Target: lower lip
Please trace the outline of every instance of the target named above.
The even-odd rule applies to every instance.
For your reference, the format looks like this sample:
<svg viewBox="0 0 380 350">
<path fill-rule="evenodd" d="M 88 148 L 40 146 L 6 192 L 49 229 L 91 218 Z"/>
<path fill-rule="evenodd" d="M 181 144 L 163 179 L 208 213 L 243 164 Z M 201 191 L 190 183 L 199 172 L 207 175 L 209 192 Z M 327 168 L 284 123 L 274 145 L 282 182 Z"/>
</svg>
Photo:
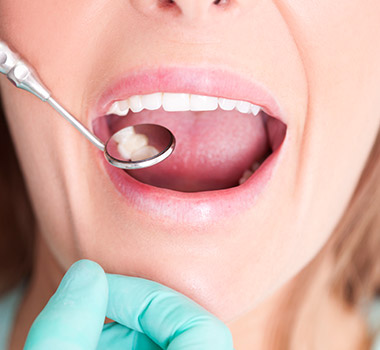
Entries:
<svg viewBox="0 0 380 350">
<path fill-rule="evenodd" d="M 188 193 L 159 188 L 142 183 L 128 175 L 126 172 L 112 166 L 104 159 L 103 155 L 99 152 L 102 164 L 105 170 L 118 192 L 122 194 L 127 206 L 132 207 L 139 211 L 143 212 L 150 217 L 155 217 L 160 220 L 164 220 L 173 221 L 179 224 L 203 225 L 212 224 L 222 219 L 226 219 L 251 209 L 264 194 L 266 189 L 273 178 L 280 162 L 283 157 L 283 151 L 286 147 L 287 136 L 280 147 L 268 157 L 249 179 L 243 185 L 223 190 L 209 191 Z"/>
</svg>

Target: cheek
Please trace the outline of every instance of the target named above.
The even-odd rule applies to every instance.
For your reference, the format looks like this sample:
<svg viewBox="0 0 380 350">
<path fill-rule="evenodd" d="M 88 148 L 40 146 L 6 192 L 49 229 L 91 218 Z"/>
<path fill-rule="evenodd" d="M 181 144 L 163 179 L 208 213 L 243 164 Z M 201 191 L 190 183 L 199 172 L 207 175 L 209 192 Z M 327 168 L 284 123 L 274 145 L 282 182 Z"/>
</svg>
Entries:
<svg viewBox="0 0 380 350">
<path fill-rule="evenodd" d="M 46 47 L 50 46 L 53 47 L 58 44 L 65 44 L 67 40 L 75 37 L 75 31 L 80 38 L 82 33 L 94 20 L 101 12 L 107 1 L 103 0 L 82 0 L 78 1 L 74 0 L 59 1 L 41 0 L 32 1 L 24 0 L 20 0 L 16 2 L 11 0 L 0 0 L 0 9 L 2 16 L 2 20 L 0 24 L 0 31 L 6 40 L 13 38 L 16 44 L 25 45 L 25 47 L 37 48 L 47 53 Z"/>
<path fill-rule="evenodd" d="M 89 54 L 88 47 L 92 47 L 88 41 L 88 32 L 90 27 L 92 32 L 91 39 L 96 40 L 97 30 L 101 31 L 107 24 L 107 20 L 112 11 L 104 11 L 108 15 L 102 16 L 103 9 L 106 5 L 110 6 L 109 2 L 104 0 L 85 0 L 77 1 L 73 0 L 63 1 L 38 0 L 34 1 L 24 0 L 17 1 L 7 0 L 0 0 L 0 11 L 1 15 L 0 28 L 0 38 L 5 41 L 31 64 L 36 69 L 44 83 L 57 94 L 64 94 L 68 86 L 72 86 L 67 76 L 78 76 L 83 77 L 86 73 L 86 60 Z M 57 76 L 61 79 L 53 79 Z"/>
<path fill-rule="evenodd" d="M 67 239 L 69 235 L 61 233 L 70 232 L 70 215 L 66 212 L 65 197 L 65 189 L 62 183 L 62 173 L 60 168 L 56 166 L 58 157 L 58 148 L 54 140 L 59 134 L 59 119 L 50 111 L 48 106 L 42 103 L 32 95 L 14 88 L 6 79 L 0 81 L 2 104 L 4 108 L 12 138 L 23 173 L 39 227 L 42 231 L 50 233 L 46 237 L 49 245 L 56 251 L 58 247 L 64 252 L 74 252 L 73 239 Z M 57 252 L 56 256 L 61 259 L 62 253 Z M 56 227 L 60 227 L 63 231 L 58 231 Z"/>
<path fill-rule="evenodd" d="M 299 143 L 298 182 L 295 195 L 296 203 L 300 204 L 298 219 L 300 223 L 304 222 L 305 230 L 317 236 L 332 230 L 342 213 L 355 187 L 379 128 L 380 116 L 378 112 L 380 80 L 380 46 L 376 45 L 380 32 L 380 3 L 375 1 L 364 3 L 358 0 L 352 1 L 341 0 L 333 3 L 327 0 L 311 3 L 306 6 L 302 2 L 289 0 L 282 3 L 281 8 L 297 43 L 306 69 L 309 93 L 308 102 L 308 111 L 303 132 L 303 140 Z"/>
<path fill-rule="evenodd" d="M 49 46 L 52 47 L 58 42 L 64 42 L 75 22 L 78 15 L 78 7 L 74 1 L 56 2 L 41 0 L 34 1 L 22 0 L 16 2 L 11 0 L 2 0 L 0 3 L 0 10 L 2 14 L 2 20 L 0 24 L 1 33 L 5 40 L 9 41 L 17 50 L 27 55 L 34 54 L 37 58 L 41 53 L 47 54 L 49 50 Z M 36 49 L 40 54 L 36 54 Z M 83 4 L 83 1 L 77 2 Z M 67 12 L 72 9 L 71 13 Z"/>
</svg>

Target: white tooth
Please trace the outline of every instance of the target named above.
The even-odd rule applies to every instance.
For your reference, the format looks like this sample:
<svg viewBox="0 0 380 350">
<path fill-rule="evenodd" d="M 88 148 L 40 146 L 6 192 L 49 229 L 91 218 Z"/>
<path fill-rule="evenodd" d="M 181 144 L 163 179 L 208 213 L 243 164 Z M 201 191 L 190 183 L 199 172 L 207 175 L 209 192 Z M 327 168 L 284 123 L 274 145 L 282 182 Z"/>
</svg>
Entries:
<svg viewBox="0 0 380 350">
<path fill-rule="evenodd" d="M 116 103 L 117 102 L 113 103 L 112 103 L 111 107 L 109 109 L 106 114 L 107 115 L 116 114 L 115 111 L 118 110 Z"/>
<path fill-rule="evenodd" d="M 155 146 L 147 145 L 135 151 L 131 154 L 131 160 L 133 161 L 137 161 L 145 159 L 150 158 L 158 154 L 160 152 L 154 147 Z"/>
<path fill-rule="evenodd" d="M 123 101 L 119 101 L 119 108 L 123 113 L 127 114 L 129 110 L 129 105 L 127 100 L 121 100 Z"/>
<path fill-rule="evenodd" d="M 242 176 L 239 180 L 239 185 L 241 185 L 247 181 L 248 179 L 253 173 L 251 170 L 245 170 L 245 171 Z"/>
<path fill-rule="evenodd" d="M 248 113 L 250 112 L 251 104 L 249 102 L 245 101 L 238 101 L 236 108 L 239 112 L 244 113 Z"/>
<path fill-rule="evenodd" d="M 132 112 L 136 113 L 140 112 L 143 108 L 142 101 L 141 103 L 141 98 L 139 95 L 136 95 L 129 97 L 128 102 L 129 102 L 129 106 L 132 111 Z"/>
<path fill-rule="evenodd" d="M 256 162 L 252 165 L 251 170 L 254 172 L 260 167 L 261 163 L 260 162 Z"/>
<path fill-rule="evenodd" d="M 163 93 L 163 102 L 162 106 L 165 111 L 189 111 L 190 109 L 190 96 L 189 94 L 181 93 Z"/>
<path fill-rule="evenodd" d="M 193 111 L 212 111 L 217 109 L 218 107 L 218 98 L 216 97 L 197 95 L 190 95 L 190 110 Z"/>
<path fill-rule="evenodd" d="M 117 147 L 117 149 L 121 157 L 121 159 L 126 160 L 130 160 L 131 156 L 130 152 L 128 152 L 123 145 L 124 144 L 119 143 Z"/>
<path fill-rule="evenodd" d="M 132 127 L 128 127 L 123 129 L 122 129 L 119 131 L 112 137 L 114 141 L 118 143 L 122 143 L 126 138 L 132 136 L 130 135 L 135 134 L 134 128 Z"/>
<path fill-rule="evenodd" d="M 154 94 L 142 95 L 141 97 L 142 107 L 148 110 L 156 110 L 160 108 L 161 108 L 162 102 L 162 93 L 152 93 Z"/>
<path fill-rule="evenodd" d="M 233 110 L 236 106 L 238 101 L 234 100 L 227 99 L 223 98 L 219 98 L 219 107 L 223 110 L 229 111 Z"/>
<path fill-rule="evenodd" d="M 253 104 L 251 104 L 251 112 L 256 116 L 257 116 L 261 109 L 261 107 Z"/>
<path fill-rule="evenodd" d="M 118 150 L 121 156 L 125 159 L 131 159 L 133 153 L 143 147 L 147 145 L 148 145 L 148 138 L 146 135 L 140 134 L 131 134 L 133 135 L 129 135 L 118 144 Z"/>
<path fill-rule="evenodd" d="M 125 103 L 123 103 L 127 101 L 115 101 L 111 106 L 108 112 L 107 111 L 107 115 L 114 114 L 121 116 L 125 116 L 128 112 L 128 106 L 125 106 Z"/>
</svg>

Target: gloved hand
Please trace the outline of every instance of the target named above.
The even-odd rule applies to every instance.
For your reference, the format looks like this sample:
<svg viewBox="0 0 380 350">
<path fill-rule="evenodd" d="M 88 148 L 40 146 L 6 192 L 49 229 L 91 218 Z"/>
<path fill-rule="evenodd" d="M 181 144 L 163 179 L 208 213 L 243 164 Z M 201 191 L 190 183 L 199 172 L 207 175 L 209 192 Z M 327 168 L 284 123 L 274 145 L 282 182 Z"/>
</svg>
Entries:
<svg viewBox="0 0 380 350">
<path fill-rule="evenodd" d="M 59 287 L 32 325 L 23 350 L 121 350 L 157 350 L 161 349 L 178 350 L 229 350 L 233 348 L 231 334 L 227 326 L 189 298 L 173 290 L 158 283 L 140 278 L 109 274 L 105 274 L 99 265 L 89 260 L 81 260 L 72 265 L 63 278 Z M 117 322 L 104 325 L 105 315 Z"/>
</svg>

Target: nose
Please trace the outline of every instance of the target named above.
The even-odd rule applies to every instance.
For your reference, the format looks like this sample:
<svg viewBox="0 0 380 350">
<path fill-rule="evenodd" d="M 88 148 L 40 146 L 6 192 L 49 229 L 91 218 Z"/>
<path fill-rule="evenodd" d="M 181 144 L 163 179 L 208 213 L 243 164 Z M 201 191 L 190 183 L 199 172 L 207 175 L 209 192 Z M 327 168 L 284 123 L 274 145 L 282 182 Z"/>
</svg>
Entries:
<svg viewBox="0 0 380 350">
<path fill-rule="evenodd" d="M 156 16 L 165 14 L 178 17 L 179 16 L 186 20 L 191 22 L 208 19 L 217 9 L 223 9 L 225 12 L 229 7 L 233 7 L 231 3 L 235 0 L 130 0 L 132 5 L 140 12 L 150 16 Z"/>
</svg>

